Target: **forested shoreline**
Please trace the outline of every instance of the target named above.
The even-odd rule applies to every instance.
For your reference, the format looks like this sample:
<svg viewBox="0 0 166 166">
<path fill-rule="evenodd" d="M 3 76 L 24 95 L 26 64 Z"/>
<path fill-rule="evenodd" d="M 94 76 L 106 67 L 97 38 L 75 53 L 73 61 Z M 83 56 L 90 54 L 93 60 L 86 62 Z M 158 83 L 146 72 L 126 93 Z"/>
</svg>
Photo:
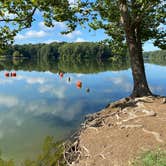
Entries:
<svg viewBox="0 0 166 166">
<path fill-rule="evenodd" d="M 123 59 L 128 57 L 126 49 L 126 54 L 116 54 L 118 55 L 113 54 L 109 45 L 98 42 L 80 42 L 76 43 L 58 42 L 52 42 L 54 43 L 47 44 L 41 43 L 37 44 L 33 44 L 15 45 L 8 47 L 0 56 L 0 57 L 11 58 L 23 58 L 21 57 L 28 58 L 40 58 L 45 59 L 49 58 L 57 59 L 78 61 L 88 59 L 96 59 L 100 60 L 105 59 L 113 59 L 111 60 L 118 59 Z M 144 59 L 147 59 L 151 61 L 165 61 L 166 59 L 166 50 L 156 50 L 158 51 L 154 51 L 144 52 L 143 55 L 144 55 Z"/>
<path fill-rule="evenodd" d="M 147 59 L 148 63 L 151 63 L 163 65 L 165 66 L 166 64 L 166 50 L 157 50 L 159 51 L 155 51 L 145 52 L 144 54 L 145 62 Z"/>
<path fill-rule="evenodd" d="M 64 59 L 73 59 L 77 60 L 84 59 L 107 59 L 111 57 L 113 57 L 110 47 L 108 45 L 99 43 L 97 42 L 86 42 L 72 43 L 60 42 L 62 43 L 54 42 L 53 43 L 47 44 L 35 44 L 15 45 L 11 46 L 13 47 L 8 47 L 3 54 L 4 57 L 13 58 L 25 57 L 28 58 L 41 58 L 46 59 L 44 58 Z"/>
</svg>

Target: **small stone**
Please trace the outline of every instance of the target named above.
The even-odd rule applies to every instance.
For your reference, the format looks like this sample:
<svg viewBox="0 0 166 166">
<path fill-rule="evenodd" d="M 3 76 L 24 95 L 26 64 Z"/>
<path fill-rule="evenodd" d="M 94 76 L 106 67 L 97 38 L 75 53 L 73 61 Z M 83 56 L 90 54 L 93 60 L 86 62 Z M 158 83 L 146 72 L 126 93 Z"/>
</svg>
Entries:
<svg viewBox="0 0 166 166">
<path fill-rule="evenodd" d="M 114 124 L 110 123 L 109 122 L 108 127 L 112 127 L 113 125 Z"/>
<path fill-rule="evenodd" d="M 164 98 L 162 102 L 164 104 L 166 104 L 166 98 Z"/>
</svg>

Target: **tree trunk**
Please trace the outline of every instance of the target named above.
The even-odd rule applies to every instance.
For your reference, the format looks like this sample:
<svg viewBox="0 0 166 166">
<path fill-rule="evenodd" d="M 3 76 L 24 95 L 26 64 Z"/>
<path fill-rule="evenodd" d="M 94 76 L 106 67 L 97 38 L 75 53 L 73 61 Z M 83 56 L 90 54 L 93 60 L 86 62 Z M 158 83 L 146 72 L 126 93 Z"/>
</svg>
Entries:
<svg viewBox="0 0 166 166">
<path fill-rule="evenodd" d="M 121 18 L 121 22 L 124 27 L 125 32 L 126 36 L 126 39 L 128 46 L 130 58 L 132 72 L 134 85 L 132 94 L 130 95 L 133 97 L 139 97 L 152 95 L 152 94 L 148 86 L 146 78 L 144 64 L 142 52 L 141 36 L 140 29 L 141 22 L 134 21 L 136 20 L 132 18 L 131 15 L 130 11 L 128 9 L 128 5 L 127 0 L 119 0 L 120 6 Z"/>
<path fill-rule="evenodd" d="M 136 40 L 136 38 L 132 36 L 128 36 L 128 40 L 127 41 L 129 49 L 130 60 L 132 72 L 133 79 L 134 85 L 133 90 L 131 96 L 134 97 L 139 97 L 152 95 L 152 94 L 148 86 L 148 85 L 145 72 L 143 56 L 142 50 L 142 46 L 141 41 L 137 38 Z"/>
</svg>

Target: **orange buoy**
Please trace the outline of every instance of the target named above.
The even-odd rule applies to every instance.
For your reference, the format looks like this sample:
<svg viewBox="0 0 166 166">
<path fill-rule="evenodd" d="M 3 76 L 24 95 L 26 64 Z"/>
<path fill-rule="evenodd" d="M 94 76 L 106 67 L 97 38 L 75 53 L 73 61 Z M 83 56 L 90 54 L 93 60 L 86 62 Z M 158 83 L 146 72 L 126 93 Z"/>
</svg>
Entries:
<svg viewBox="0 0 166 166">
<path fill-rule="evenodd" d="M 12 72 L 11 75 L 11 77 L 16 77 L 16 72 Z"/>
<path fill-rule="evenodd" d="M 82 88 L 82 82 L 81 81 L 77 81 L 76 85 L 78 89 L 79 88 Z"/>
<path fill-rule="evenodd" d="M 61 71 L 59 74 L 59 75 L 62 79 L 64 74 L 62 72 Z"/>
<path fill-rule="evenodd" d="M 9 72 L 6 72 L 5 75 L 7 77 L 9 77 Z"/>
</svg>

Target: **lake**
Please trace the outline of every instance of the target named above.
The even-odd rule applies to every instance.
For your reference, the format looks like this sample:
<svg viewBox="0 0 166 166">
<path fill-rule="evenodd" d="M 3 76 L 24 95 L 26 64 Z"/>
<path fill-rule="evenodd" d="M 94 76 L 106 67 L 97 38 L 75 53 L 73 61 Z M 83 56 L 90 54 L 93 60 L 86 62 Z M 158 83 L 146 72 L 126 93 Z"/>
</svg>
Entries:
<svg viewBox="0 0 166 166">
<path fill-rule="evenodd" d="M 62 140 L 68 138 L 72 133 L 78 129 L 86 114 L 97 112 L 103 108 L 109 103 L 129 95 L 132 90 L 132 77 L 128 62 L 123 62 L 123 61 L 115 63 L 96 61 L 74 62 L 62 62 L 30 60 L 14 60 L 12 61 L 1 61 L 0 64 L 0 140 L 0 149 L 2 153 L 2 157 L 8 159 L 13 159 L 17 162 L 20 162 L 28 158 L 31 159 L 35 159 L 41 151 L 42 146 L 44 139 L 48 136 L 54 136 L 56 140 Z M 145 63 L 147 77 L 151 90 L 155 93 L 161 95 L 166 95 L 166 66 Z M 16 71 L 16 77 L 6 77 L 4 73 Z M 82 87 L 75 84 L 79 81 L 81 81 Z"/>
</svg>

